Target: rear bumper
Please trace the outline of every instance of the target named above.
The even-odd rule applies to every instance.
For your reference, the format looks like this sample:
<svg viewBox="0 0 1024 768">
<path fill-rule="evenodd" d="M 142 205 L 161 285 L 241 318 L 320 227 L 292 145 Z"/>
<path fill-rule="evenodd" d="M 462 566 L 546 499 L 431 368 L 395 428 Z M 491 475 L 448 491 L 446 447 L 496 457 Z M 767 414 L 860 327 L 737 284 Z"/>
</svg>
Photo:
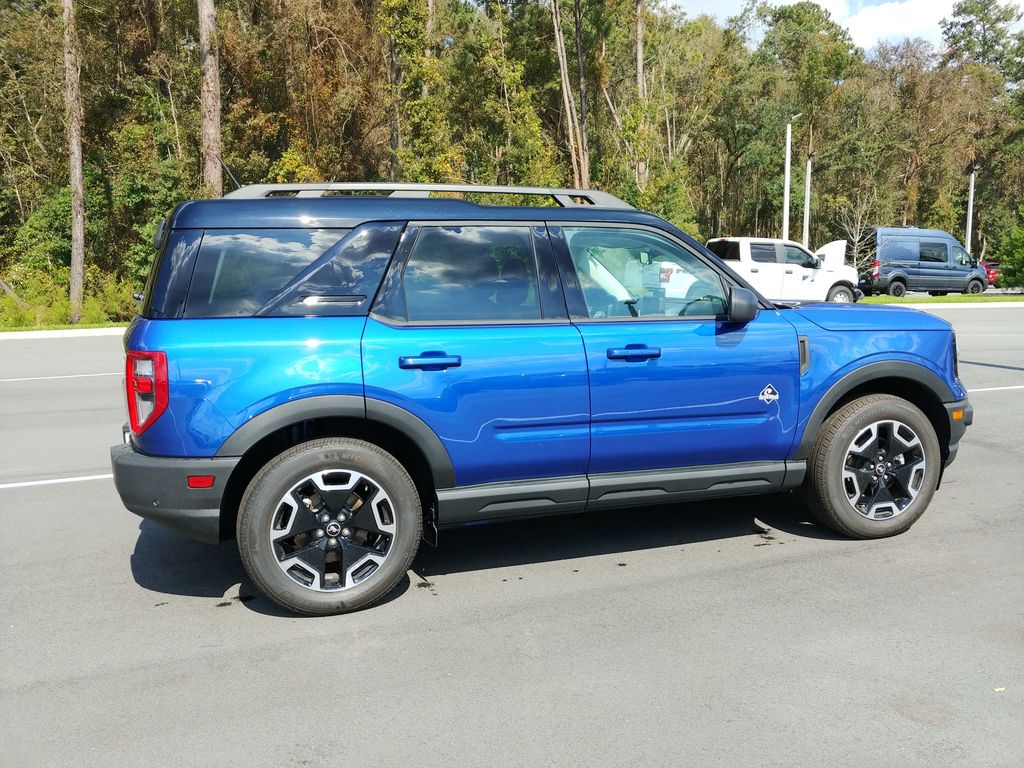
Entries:
<svg viewBox="0 0 1024 768">
<path fill-rule="evenodd" d="M 954 460 L 957 454 L 960 440 L 966 432 L 966 428 L 973 423 L 973 408 L 968 399 L 944 404 L 949 422 L 950 432 L 947 457 L 944 466 L 948 467 Z M 957 412 L 961 412 L 959 418 L 955 418 Z"/>
<path fill-rule="evenodd" d="M 210 544 L 217 544 L 220 540 L 220 512 L 222 496 L 230 475 L 240 457 L 189 459 L 146 456 L 135 451 L 132 445 L 124 444 L 111 447 L 111 459 L 115 486 L 125 507 L 132 512 L 186 538 Z M 188 488 L 187 479 L 191 475 L 211 475 L 215 478 L 212 487 L 201 489 Z"/>
</svg>

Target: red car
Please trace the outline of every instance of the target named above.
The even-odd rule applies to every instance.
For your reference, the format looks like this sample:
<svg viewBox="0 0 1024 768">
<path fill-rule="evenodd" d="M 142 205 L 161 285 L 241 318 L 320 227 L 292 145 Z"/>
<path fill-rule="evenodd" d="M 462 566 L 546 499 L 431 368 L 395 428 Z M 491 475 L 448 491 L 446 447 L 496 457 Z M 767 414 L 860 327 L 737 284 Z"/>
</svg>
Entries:
<svg viewBox="0 0 1024 768">
<path fill-rule="evenodd" d="M 1000 263 L 993 261 L 985 261 L 980 263 L 985 269 L 989 286 L 996 286 L 1001 273 L 1000 272 Z"/>
</svg>

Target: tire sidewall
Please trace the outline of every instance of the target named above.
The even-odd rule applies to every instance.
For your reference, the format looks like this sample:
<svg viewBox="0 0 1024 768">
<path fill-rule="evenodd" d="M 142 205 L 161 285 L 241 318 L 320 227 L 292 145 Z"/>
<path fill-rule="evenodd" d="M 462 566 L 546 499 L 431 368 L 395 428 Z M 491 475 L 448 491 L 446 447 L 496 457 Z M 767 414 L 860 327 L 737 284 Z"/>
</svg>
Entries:
<svg viewBox="0 0 1024 768">
<path fill-rule="evenodd" d="M 925 415 L 918 409 L 905 401 L 892 400 L 868 403 L 848 417 L 838 430 L 827 448 L 825 460 L 826 466 L 825 488 L 832 511 L 853 534 L 865 538 L 877 538 L 898 534 L 912 526 L 928 506 L 935 491 L 941 469 L 941 452 L 934 429 Z M 891 419 L 902 422 L 914 430 L 921 442 L 926 460 L 925 476 L 917 497 L 897 516 L 888 520 L 869 520 L 860 515 L 848 502 L 843 484 L 842 471 L 848 448 L 857 435 L 872 423 Z"/>
<path fill-rule="evenodd" d="M 294 447 L 269 463 L 254 477 L 241 502 L 237 525 L 238 546 L 244 564 L 252 579 L 269 597 L 290 610 L 310 614 L 331 614 L 345 612 L 368 606 L 388 593 L 406 573 L 419 545 L 422 518 L 420 498 L 408 474 L 393 457 L 361 441 L 339 439 L 314 441 Z M 396 533 L 385 561 L 366 581 L 337 592 L 318 592 L 299 585 L 282 571 L 273 550 L 270 531 L 272 518 L 280 501 L 289 490 L 309 475 L 328 469 L 354 470 L 366 474 L 381 485 L 391 500 L 396 524 Z"/>
<path fill-rule="evenodd" d="M 853 291 L 845 286 L 838 286 L 831 289 L 826 300 L 831 303 L 853 303 Z M 839 299 L 840 294 L 846 298 Z"/>
<path fill-rule="evenodd" d="M 889 287 L 888 292 L 891 296 L 898 297 L 903 297 L 906 293 L 906 288 L 902 281 L 897 280 L 892 282 Z"/>
</svg>

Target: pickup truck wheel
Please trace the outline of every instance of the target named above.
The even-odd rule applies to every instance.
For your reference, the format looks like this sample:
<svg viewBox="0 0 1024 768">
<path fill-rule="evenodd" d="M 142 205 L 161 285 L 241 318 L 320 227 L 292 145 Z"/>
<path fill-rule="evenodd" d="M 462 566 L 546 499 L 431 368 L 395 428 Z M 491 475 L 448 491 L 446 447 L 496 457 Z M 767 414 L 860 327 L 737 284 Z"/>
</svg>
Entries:
<svg viewBox="0 0 1024 768">
<path fill-rule="evenodd" d="M 327 615 L 347 612 L 368 606 L 390 593 L 405 575 L 417 551 L 422 533 L 422 512 L 419 494 L 407 472 L 393 456 L 373 444 L 353 439 L 325 438 L 300 444 L 275 457 L 256 474 L 242 497 L 237 523 L 238 548 L 247 573 L 258 588 L 274 602 L 292 612 L 308 615 Z"/>
<path fill-rule="evenodd" d="M 845 285 L 835 285 L 830 290 L 827 296 L 827 301 L 837 303 L 852 303 L 854 300 L 853 290 Z"/>
<path fill-rule="evenodd" d="M 810 456 L 805 491 L 812 510 L 825 525 L 842 534 L 856 538 L 878 538 L 898 534 L 909 528 L 925 511 L 936 489 L 940 470 L 941 455 L 935 431 L 926 416 L 910 402 L 894 396 L 878 394 L 862 397 L 846 405 L 830 416 L 822 426 Z"/>
<path fill-rule="evenodd" d="M 903 297 L 906 293 L 906 285 L 900 280 L 893 280 L 888 287 L 888 294 L 895 297 Z"/>
</svg>

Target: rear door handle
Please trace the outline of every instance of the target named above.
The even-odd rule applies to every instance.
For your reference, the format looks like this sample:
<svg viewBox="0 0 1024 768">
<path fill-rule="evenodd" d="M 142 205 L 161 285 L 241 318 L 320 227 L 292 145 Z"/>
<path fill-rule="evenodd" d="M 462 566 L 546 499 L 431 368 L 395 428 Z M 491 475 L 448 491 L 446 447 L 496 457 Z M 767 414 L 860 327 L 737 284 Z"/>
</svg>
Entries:
<svg viewBox="0 0 1024 768">
<path fill-rule="evenodd" d="M 399 356 L 399 366 L 403 369 L 420 369 L 430 371 L 437 371 L 461 366 L 461 355 L 448 355 L 442 351 L 426 351 L 417 356 Z"/>
<path fill-rule="evenodd" d="M 756 268 L 751 268 L 750 271 L 752 273 L 758 273 L 760 269 Z"/>
<path fill-rule="evenodd" d="M 611 360 L 623 360 L 627 362 L 640 362 L 651 359 L 660 358 L 661 354 L 661 349 L 657 347 L 651 347 L 641 344 L 630 344 L 623 348 L 608 348 L 606 352 L 607 358 Z"/>
</svg>

